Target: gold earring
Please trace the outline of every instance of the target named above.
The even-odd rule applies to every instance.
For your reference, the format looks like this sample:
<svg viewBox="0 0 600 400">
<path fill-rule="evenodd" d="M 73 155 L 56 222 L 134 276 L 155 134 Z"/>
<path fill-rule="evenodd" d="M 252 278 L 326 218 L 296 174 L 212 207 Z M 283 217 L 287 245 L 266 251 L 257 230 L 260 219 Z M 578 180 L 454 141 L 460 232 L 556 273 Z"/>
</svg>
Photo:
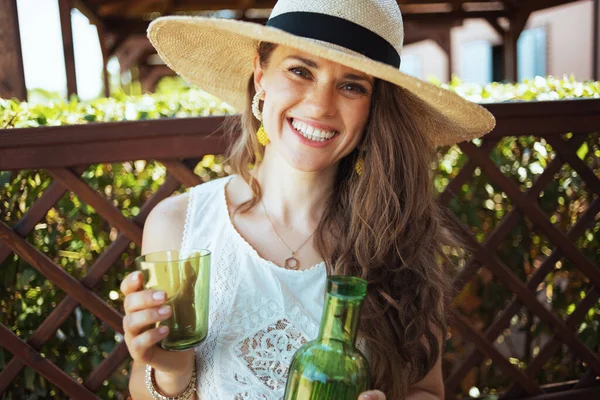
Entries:
<svg viewBox="0 0 600 400">
<path fill-rule="evenodd" d="M 255 94 L 253 98 L 252 105 L 252 110 L 254 117 L 260 121 L 262 121 L 262 114 L 259 108 L 259 101 L 262 100 L 265 95 L 265 91 L 261 89 L 257 92 Z"/>
<path fill-rule="evenodd" d="M 363 171 L 364 161 L 362 157 L 360 156 L 359 156 L 356 161 L 355 166 L 355 170 L 359 177 L 361 175 Z"/>
<path fill-rule="evenodd" d="M 269 142 L 270 144 L 270 140 L 264 128 L 264 126 L 261 122 L 261 125 L 257 132 L 256 133 L 258 140 L 261 145 L 266 146 Z"/>
</svg>

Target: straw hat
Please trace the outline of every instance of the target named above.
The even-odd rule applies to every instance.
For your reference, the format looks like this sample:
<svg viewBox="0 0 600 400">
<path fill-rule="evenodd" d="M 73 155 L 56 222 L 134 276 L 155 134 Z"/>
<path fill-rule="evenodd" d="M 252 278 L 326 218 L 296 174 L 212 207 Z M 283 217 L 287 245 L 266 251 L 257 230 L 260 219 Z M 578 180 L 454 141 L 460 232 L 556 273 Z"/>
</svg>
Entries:
<svg viewBox="0 0 600 400">
<path fill-rule="evenodd" d="M 492 130 L 496 120 L 486 109 L 453 93 L 399 71 L 404 36 L 402 16 L 396 0 L 278 0 L 265 26 L 256 23 L 217 18 L 181 16 L 160 17 L 153 21 L 148 28 L 148 37 L 160 56 L 170 68 L 189 82 L 222 99 L 241 112 L 246 107 L 247 83 L 253 71 L 253 61 L 259 42 L 264 41 L 287 46 L 333 61 L 407 89 L 418 102 L 425 102 L 425 111 L 415 116 L 436 145 L 448 145 L 481 136 Z"/>
</svg>

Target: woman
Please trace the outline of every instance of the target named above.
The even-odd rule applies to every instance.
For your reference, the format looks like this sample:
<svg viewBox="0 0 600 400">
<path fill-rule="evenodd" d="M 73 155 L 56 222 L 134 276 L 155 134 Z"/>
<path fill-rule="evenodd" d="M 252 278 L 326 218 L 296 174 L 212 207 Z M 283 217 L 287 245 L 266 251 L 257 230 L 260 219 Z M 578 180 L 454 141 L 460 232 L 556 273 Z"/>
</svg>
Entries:
<svg viewBox="0 0 600 400">
<path fill-rule="evenodd" d="M 121 284 L 125 299 L 124 337 L 134 361 L 130 386 L 134 399 L 161 398 L 157 393 L 185 398 L 195 389 L 200 399 L 281 399 L 289 363 L 296 348 L 317 334 L 327 274 L 355 275 L 368 280 L 369 290 L 361 314 L 360 345 L 369 358 L 374 390 L 361 395 L 361 399 L 442 399 L 444 395 L 440 356 L 445 330 L 445 308 L 450 286 L 441 265 L 442 245 L 453 242 L 443 234 L 441 214 L 432 195 L 431 168 L 435 146 L 479 137 L 493 129 L 494 119 L 486 110 L 453 94 L 398 72 L 403 36 L 401 13 L 395 0 L 279 0 L 266 27 L 246 22 L 191 17 L 165 17 L 151 23 L 149 37 L 166 63 L 186 79 L 243 111 L 229 159 L 235 175 L 192 188 L 188 193 L 164 200 L 149 215 L 144 230 L 142 253 L 185 247 L 204 247 L 213 251 L 210 328 L 208 339 L 194 352 L 168 353 L 154 345 L 167 333 L 151 327 L 158 321 L 169 317 L 171 310 L 164 306 L 164 293 L 143 290 L 139 273 L 130 274 Z"/>
</svg>

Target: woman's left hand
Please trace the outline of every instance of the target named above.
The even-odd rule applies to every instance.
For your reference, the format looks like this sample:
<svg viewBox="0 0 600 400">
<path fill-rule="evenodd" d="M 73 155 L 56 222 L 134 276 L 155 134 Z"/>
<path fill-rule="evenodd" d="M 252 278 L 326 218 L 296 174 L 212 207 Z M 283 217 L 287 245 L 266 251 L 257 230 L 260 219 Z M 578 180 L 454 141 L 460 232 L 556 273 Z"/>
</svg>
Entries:
<svg viewBox="0 0 600 400">
<path fill-rule="evenodd" d="M 369 391 L 361 393 L 359 396 L 358 400 L 386 400 L 386 398 L 385 394 L 380 391 L 376 390 L 372 390 L 374 391 Z"/>
</svg>

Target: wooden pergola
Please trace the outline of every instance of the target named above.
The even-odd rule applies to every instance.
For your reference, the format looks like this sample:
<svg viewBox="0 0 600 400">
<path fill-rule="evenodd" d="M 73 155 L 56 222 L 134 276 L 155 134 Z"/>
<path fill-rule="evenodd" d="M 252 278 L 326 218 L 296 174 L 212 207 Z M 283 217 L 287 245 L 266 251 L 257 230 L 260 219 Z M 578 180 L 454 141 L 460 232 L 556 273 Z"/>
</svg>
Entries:
<svg viewBox="0 0 600 400">
<path fill-rule="evenodd" d="M 108 75 L 106 65 L 110 57 L 117 56 L 123 72 L 135 66 L 139 67 L 139 77 L 145 90 L 152 90 L 161 77 L 174 74 L 163 64 L 157 63 L 156 54 L 145 35 L 146 29 L 151 20 L 164 15 L 187 14 L 209 14 L 222 10 L 230 10 L 232 18 L 264 23 L 276 0 L 57 0 L 59 4 L 67 80 L 68 95 L 76 93 L 76 78 L 70 10 L 77 7 L 97 27 L 104 59 L 105 95 L 109 95 Z M 465 19 L 483 18 L 504 38 L 504 81 L 515 81 L 517 77 L 517 41 L 531 13 L 540 10 L 577 1 L 573 0 L 399 0 L 405 23 L 405 45 L 429 39 L 434 40 L 448 56 L 448 74 L 452 73 L 452 53 L 450 35 L 451 28 L 462 24 Z M 0 0 L 0 55 L 0 97 L 15 97 L 26 100 L 26 94 L 17 15 L 17 0 Z M 598 0 L 594 0 L 593 59 L 594 79 L 598 79 Z"/>
</svg>

